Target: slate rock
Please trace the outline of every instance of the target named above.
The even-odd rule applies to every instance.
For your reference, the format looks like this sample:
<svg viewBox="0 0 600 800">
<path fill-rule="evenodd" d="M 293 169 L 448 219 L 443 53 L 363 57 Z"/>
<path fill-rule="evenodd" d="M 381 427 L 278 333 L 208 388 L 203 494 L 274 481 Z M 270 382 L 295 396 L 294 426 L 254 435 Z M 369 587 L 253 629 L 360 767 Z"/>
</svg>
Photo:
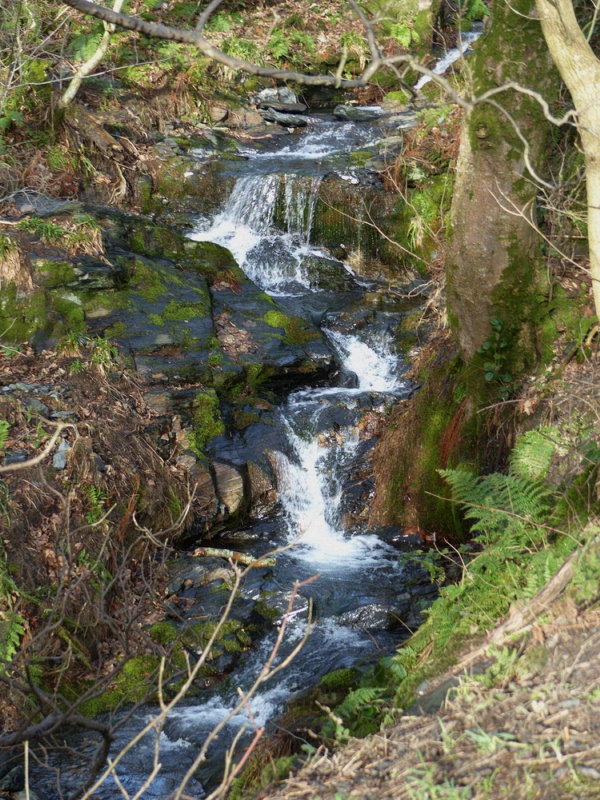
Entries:
<svg viewBox="0 0 600 800">
<path fill-rule="evenodd" d="M 336 119 L 344 121 L 363 122 L 377 120 L 381 119 L 383 111 L 379 108 L 363 108 L 350 105 L 346 105 L 340 104 L 334 108 L 333 114 Z"/>
<path fill-rule="evenodd" d="M 286 86 L 280 86 L 276 88 L 266 88 L 257 94 L 257 100 L 260 102 L 272 101 L 290 104 L 297 104 L 297 97 L 293 91 Z"/>
<path fill-rule="evenodd" d="M 269 122 L 277 123 L 285 127 L 305 127 L 309 121 L 307 117 L 297 113 L 284 113 L 268 107 L 266 110 L 260 112 L 263 119 Z"/>
<path fill-rule="evenodd" d="M 227 464 L 217 462 L 213 464 L 217 494 L 219 498 L 226 507 L 228 514 L 232 515 L 239 509 L 244 499 L 244 482 L 241 473 L 235 468 Z"/>
<path fill-rule="evenodd" d="M 355 610 L 346 612 L 340 615 L 338 619 L 339 624 L 351 627 L 369 630 L 393 630 L 400 627 L 404 628 L 403 623 L 410 613 L 411 608 L 410 595 L 406 594 L 395 597 L 393 604 L 375 603 L 363 606 Z"/>
<path fill-rule="evenodd" d="M 5 774 L 0 781 L 0 792 L 17 792 L 23 790 L 25 785 L 24 780 L 24 769 L 22 765 L 18 765 Z"/>
<path fill-rule="evenodd" d="M 54 454 L 52 463 L 54 470 L 61 470 L 66 468 L 67 464 L 67 459 L 68 453 L 71 448 L 71 444 L 64 438 L 59 444 Z"/>
<path fill-rule="evenodd" d="M 46 417 L 50 417 L 50 410 L 47 405 L 35 398 L 30 398 L 26 403 L 26 408 L 32 413 L 36 413 L 42 416 Z"/>
<path fill-rule="evenodd" d="M 267 100 L 265 101 L 259 101 L 259 107 L 264 109 L 269 108 L 281 113 L 294 114 L 301 114 L 307 110 L 307 106 L 301 103 L 284 103 L 273 100 Z"/>
<path fill-rule="evenodd" d="M 359 288 L 354 278 L 346 268 L 342 262 L 337 260 L 319 256 L 309 256 L 303 260 L 302 267 L 308 277 L 309 283 L 311 289 L 319 289 L 327 291 L 350 291 Z"/>
</svg>

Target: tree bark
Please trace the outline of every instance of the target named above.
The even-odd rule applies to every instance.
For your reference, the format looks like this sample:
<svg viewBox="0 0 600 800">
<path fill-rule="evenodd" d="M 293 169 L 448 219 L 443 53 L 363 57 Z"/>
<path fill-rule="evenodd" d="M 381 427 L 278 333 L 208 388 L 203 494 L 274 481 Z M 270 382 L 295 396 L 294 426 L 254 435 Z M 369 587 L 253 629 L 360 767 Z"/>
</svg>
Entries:
<svg viewBox="0 0 600 800">
<path fill-rule="evenodd" d="M 588 231 L 590 255 L 590 269 L 596 314 L 600 317 L 600 61 L 593 52 L 577 21 L 571 0 L 536 0 L 536 6 L 541 20 L 542 30 L 552 57 L 573 99 L 585 158 L 588 213 Z"/>
<path fill-rule="evenodd" d="M 537 189 L 532 177 L 528 172 L 523 144 L 509 119 L 494 105 L 483 103 L 475 106 L 463 123 L 451 214 L 453 232 L 447 255 L 448 301 L 451 323 L 456 332 L 463 357 L 469 361 L 490 335 L 490 317 L 500 318 L 507 329 L 511 324 L 522 332 L 515 337 L 514 352 L 519 363 L 509 364 L 513 374 L 535 362 L 533 326 L 528 323 L 535 304 L 534 287 L 537 270 L 536 250 L 539 238 L 531 223 Z M 548 95 L 557 84 L 558 79 L 544 44 L 538 20 L 528 20 L 534 0 L 519 0 L 510 6 L 503 0 L 494 0 L 491 29 L 479 40 L 471 65 L 474 96 L 512 80 Z M 529 158 L 535 168 L 542 159 L 546 138 L 551 126 L 534 100 L 516 92 L 506 92 L 496 97 L 530 143 Z M 514 213 L 514 208 L 522 210 L 524 217 Z"/>
</svg>

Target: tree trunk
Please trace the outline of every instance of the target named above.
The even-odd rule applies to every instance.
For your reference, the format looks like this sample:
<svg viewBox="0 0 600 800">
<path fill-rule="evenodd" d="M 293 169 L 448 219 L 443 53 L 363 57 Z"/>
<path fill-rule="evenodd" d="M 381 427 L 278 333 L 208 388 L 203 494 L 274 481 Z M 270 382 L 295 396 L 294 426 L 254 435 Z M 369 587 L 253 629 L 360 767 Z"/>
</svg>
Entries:
<svg viewBox="0 0 600 800">
<path fill-rule="evenodd" d="M 590 268 L 596 313 L 600 318 L 600 62 L 594 54 L 577 21 L 571 0 L 535 0 L 546 41 L 557 68 L 571 94 L 577 113 L 577 119 L 585 158 L 588 213 L 588 229 L 590 256 Z"/>
<path fill-rule="evenodd" d="M 448 301 L 451 323 L 456 331 L 462 355 L 468 362 L 490 335 L 490 317 L 501 319 L 504 331 L 515 325 L 514 345 L 504 367 L 514 375 L 536 361 L 533 318 L 537 310 L 535 291 L 538 264 L 537 251 L 539 238 L 529 222 L 534 222 L 536 186 L 526 167 L 523 145 L 509 120 L 498 108 L 486 103 L 476 106 L 463 124 L 451 215 L 453 231 L 447 255 Z M 494 0 L 491 29 L 480 39 L 471 63 L 474 95 L 511 80 L 533 88 L 549 96 L 559 83 L 542 37 L 539 22 L 527 19 L 534 7 L 533 0 L 519 0 L 511 5 L 501 0 Z M 535 168 L 542 162 L 550 123 L 545 122 L 539 106 L 529 97 L 508 91 L 495 98 L 511 115 L 530 144 L 530 159 Z M 522 209 L 523 216 L 513 213 Z"/>
</svg>

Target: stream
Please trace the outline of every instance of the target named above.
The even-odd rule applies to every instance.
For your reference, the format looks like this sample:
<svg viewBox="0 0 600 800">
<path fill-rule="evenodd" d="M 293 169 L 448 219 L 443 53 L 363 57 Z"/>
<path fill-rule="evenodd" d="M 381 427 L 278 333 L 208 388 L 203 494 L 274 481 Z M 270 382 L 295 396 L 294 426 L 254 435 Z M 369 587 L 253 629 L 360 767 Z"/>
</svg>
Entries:
<svg viewBox="0 0 600 800">
<path fill-rule="evenodd" d="M 245 144 L 242 159 L 224 163 L 223 172 L 235 178 L 229 198 L 215 216 L 199 218 L 191 238 L 219 243 L 230 249 L 244 272 L 290 314 L 309 318 L 321 328 L 335 356 L 336 367 L 327 386 L 297 388 L 275 405 L 273 432 L 269 439 L 270 459 L 277 478 L 278 502 L 272 512 L 243 529 L 224 530 L 213 543 L 257 556 L 293 544 L 277 556 L 276 567 L 251 570 L 231 617 L 244 623 L 253 618 L 257 601 L 264 599 L 279 613 L 264 635 L 228 669 L 226 652 L 221 670 L 228 676 L 218 684 L 183 702 L 170 714 L 160 736 L 160 772 L 142 797 L 164 800 L 174 791 L 207 735 L 238 701 L 238 687 L 247 692 L 272 648 L 295 581 L 315 580 L 301 589 L 288 620 L 288 630 L 276 664 L 287 655 L 305 634 L 310 599 L 316 626 L 299 655 L 249 702 L 257 726 L 273 725 L 287 701 L 300 695 L 331 671 L 352 666 L 375 664 L 382 654 L 389 653 L 420 624 L 420 612 L 436 594 L 420 566 L 399 560 L 399 551 L 409 551 L 416 543 L 369 529 L 359 512 L 374 492 L 369 462 L 376 437 L 363 435 L 365 415 L 379 416 L 415 389 L 403 376 L 406 366 L 395 348 L 395 330 L 414 303 L 396 299 L 375 307 L 366 300 L 376 284 L 354 275 L 350 267 L 312 243 L 311 232 L 319 185 L 326 176 L 357 185 L 364 179 L 350 164 L 351 152 L 368 149 L 381 135 L 381 129 L 370 123 L 340 122 L 321 114 L 303 134 L 281 134 L 265 142 Z M 224 752 L 240 728 L 251 721 L 246 713 L 233 718 L 210 751 L 206 762 L 188 786 L 186 794 L 201 797 L 218 779 Z M 148 735 L 122 759 L 118 777 L 133 797 L 147 778 L 154 755 L 155 735 Z M 227 597 L 210 587 L 189 587 L 177 593 L 193 602 L 184 615 L 188 620 L 218 614 Z M 314 287 L 310 267 L 317 258 L 344 272 L 346 290 L 326 291 Z M 118 753 L 158 709 L 147 705 L 139 709 L 118 732 L 112 751 Z M 234 463 L 239 443 L 231 434 L 216 441 L 219 460 Z M 178 560 L 180 577 L 193 574 L 198 565 L 191 555 L 182 554 Z M 93 796 L 108 799 L 123 796 L 111 778 Z M 83 753 L 95 746 L 96 739 L 80 736 L 76 748 Z M 45 774 L 38 785 L 48 797 L 57 796 Z M 73 788 L 81 777 L 64 772 L 64 791 Z M 237 747 L 244 748 L 251 735 L 251 725 Z"/>
</svg>

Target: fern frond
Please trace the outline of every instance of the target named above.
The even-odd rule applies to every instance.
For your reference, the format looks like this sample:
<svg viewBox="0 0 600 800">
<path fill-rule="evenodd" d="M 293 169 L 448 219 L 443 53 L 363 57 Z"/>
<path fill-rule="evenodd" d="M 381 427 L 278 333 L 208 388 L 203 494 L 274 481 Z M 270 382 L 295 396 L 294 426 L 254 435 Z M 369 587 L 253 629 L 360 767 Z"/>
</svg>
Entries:
<svg viewBox="0 0 600 800">
<path fill-rule="evenodd" d="M 536 481 L 546 476 L 553 456 L 558 445 L 559 435 L 557 430 L 550 427 L 543 428 L 529 431 L 519 437 L 509 457 L 510 469 L 511 474 L 523 479 Z"/>
</svg>

